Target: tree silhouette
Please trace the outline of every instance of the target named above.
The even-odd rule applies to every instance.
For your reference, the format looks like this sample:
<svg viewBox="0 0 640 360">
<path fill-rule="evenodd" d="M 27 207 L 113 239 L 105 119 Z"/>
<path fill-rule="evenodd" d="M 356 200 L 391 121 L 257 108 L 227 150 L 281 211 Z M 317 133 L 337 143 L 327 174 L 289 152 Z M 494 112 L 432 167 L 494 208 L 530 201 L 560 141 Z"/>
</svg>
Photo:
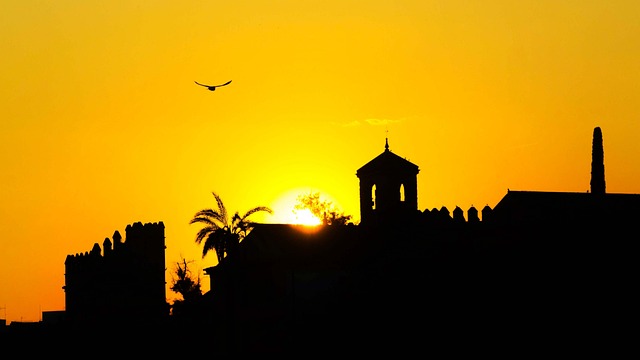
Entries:
<svg viewBox="0 0 640 360">
<path fill-rule="evenodd" d="M 322 200 L 319 191 L 315 193 L 303 194 L 298 195 L 296 205 L 294 205 L 294 209 L 299 210 L 308 209 L 315 216 L 321 220 L 323 225 L 345 225 L 351 223 L 352 216 L 345 214 L 332 205 L 332 202 L 326 200 Z"/>
<path fill-rule="evenodd" d="M 187 260 L 182 258 L 182 261 L 176 263 L 175 272 L 175 277 L 172 278 L 171 290 L 181 295 L 184 301 L 188 301 L 201 295 L 202 295 L 201 286 L 201 280 L 198 274 L 193 274 L 192 270 L 189 268 Z"/>
<path fill-rule="evenodd" d="M 170 288 L 172 291 L 181 295 L 183 299 L 175 299 L 171 307 L 173 315 L 179 316 L 184 315 L 189 312 L 188 309 L 195 307 L 202 295 L 201 284 L 201 280 L 199 275 L 193 273 L 189 266 L 187 261 L 183 258 L 181 262 L 176 262 L 175 273 L 175 277 L 172 276 L 172 284 Z"/>
<path fill-rule="evenodd" d="M 272 215 L 273 211 L 270 208 L 263 206 L 254 207 L 241 216 L 237 211 L 230 219 L 224 205 L 219 195 L 212 191 L 217 203 L 217 209 L 205 209 L 198 211 L 190 222 L 190 224 L 199 223 L 203 223 L 203 228 L 198 231 L 195 241 L 200 245 L 204 240 L 202 257 L 204 258 L 210 250 L 215 250 L 219 264 L 225 256 L 234 252 L 237 246 L 254 227 L 254 223 L 247 221 L 249 217 L 258 212 L 266 212 Z"/>
</svg>

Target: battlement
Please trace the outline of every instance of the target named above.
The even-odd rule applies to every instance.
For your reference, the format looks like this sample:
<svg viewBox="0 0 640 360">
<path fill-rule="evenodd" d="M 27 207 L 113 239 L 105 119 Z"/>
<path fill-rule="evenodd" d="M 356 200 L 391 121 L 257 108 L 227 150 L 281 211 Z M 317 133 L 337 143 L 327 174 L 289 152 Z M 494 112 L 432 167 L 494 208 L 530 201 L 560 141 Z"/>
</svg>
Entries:
<svg viewBox="0 0 640 360">
<path fill-rule="evenodd" d="M 101 322 L 127 318 L 150 319 L 158 319 L 167 314 L 165 282 L 165 239 L 163 222 L 147 223 L 136 222 L 128 225 L 125 230 L 125 240 L 116 229 L 111 239 L 105 238 L 101 247 L 99 243 L 95 243 L 90 251 L 67 255 L 65 262 L 65 296 L 67 317 L 73 322 Z"/>
<path fill-rule="evenodd" d="M 442 206 L 440 209 L 434 208 L 432 210 L 426 209 L 421 212 L 421 220 L 427 222 L 436 223 L 477 223 L 491 219 L 493 209 L 487 205 L 481 211 L 482 218 L 479 217 L 479 211 L 472 205 L 467 211 L 466 219 L 463 210 L 457 205 L 451 213 L 446 206 Z"/>
<path fill-rule="evenodd" d="M 111 239 L 105 238 L 102 249 L 99 243 L 95 243 L 90 251 L 67 255 L 65 265 L 70 266 L 86 262 L 86 258 L 90 258 L 95 259 L 111 255 L 113 251 L 128 251 L 124 248 L 130 249 L 146 249 L 161 246 L 164 250 L 164 226 L 163 222 L 151 223 L 144 224 L 140 222 L 127 225 L 125 230 L 126 238 L 126 246 L 119 231 L 115 231 Z"/>
</svg>

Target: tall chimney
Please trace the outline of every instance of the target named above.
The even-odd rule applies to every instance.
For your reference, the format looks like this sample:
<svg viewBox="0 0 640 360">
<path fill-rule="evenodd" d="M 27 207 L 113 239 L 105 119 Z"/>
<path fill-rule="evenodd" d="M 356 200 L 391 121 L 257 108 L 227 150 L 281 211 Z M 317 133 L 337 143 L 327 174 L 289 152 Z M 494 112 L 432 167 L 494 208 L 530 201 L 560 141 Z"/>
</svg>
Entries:
<svg viewBox="0 0 640 360">
<path fill-rule="evenodd" d="M 604 154 L 602 133 L 600 127 L 595 127 L 593 134 L 592 151 L 591 174 L 591 179 L 590 183 L 591 189 L 591 193 L 596 194 L 605 194 L 605 185 L 604 162 Z"/>
</svg>

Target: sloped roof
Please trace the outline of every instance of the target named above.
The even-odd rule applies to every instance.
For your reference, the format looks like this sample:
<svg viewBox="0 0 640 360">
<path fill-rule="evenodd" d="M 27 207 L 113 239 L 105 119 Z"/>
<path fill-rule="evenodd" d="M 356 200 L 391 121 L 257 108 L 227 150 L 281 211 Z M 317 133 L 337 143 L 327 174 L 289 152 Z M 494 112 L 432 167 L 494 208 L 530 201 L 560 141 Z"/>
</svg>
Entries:
<svg viewBox="0 0 640 360">
<path fill-rule="evenodd" d="M 364 174 L 369 174 L 379 172 L 411 172 L 417 174 L 419 171 L 419 167 L 407 160 L 395 154 L 389 150 L 388 146 L 386 146 L 385 151 L 373 159 L 357 170 L 356 175 L 359 177 Z"/>
</svg>

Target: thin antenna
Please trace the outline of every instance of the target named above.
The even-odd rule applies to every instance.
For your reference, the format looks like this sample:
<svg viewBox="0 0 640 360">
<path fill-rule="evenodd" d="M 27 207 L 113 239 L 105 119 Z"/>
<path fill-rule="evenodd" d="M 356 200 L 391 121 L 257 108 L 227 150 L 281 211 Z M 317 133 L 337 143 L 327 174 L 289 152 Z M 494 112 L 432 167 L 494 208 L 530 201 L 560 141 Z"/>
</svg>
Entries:
<svg viewBox="0 0 640 360">
<path fill-rule="evenodd" d="M 389 151 L 388 136 L 388 129 L 386 129 L 385 145 L 385 151 Z"/>
</svg>

